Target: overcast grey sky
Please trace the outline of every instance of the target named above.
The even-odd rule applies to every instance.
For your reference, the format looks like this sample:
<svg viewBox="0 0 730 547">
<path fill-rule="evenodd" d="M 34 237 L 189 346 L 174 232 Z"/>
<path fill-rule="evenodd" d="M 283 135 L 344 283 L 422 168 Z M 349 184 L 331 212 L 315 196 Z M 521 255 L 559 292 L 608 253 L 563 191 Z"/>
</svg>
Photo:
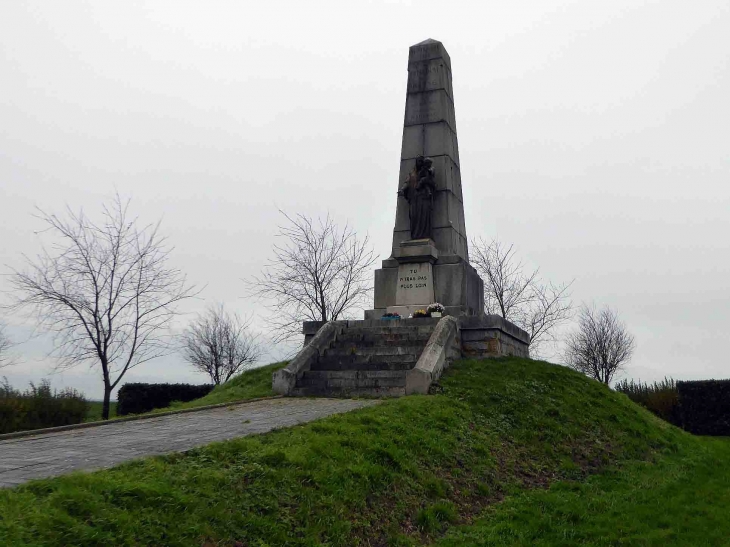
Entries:
<svg viewBox="0 0 730 547">
<path fill-rule="evenodd" d="M 730 151 L 730 4 L 727 0 L 440 2 L 220 2 L 216 1 L 68 2 L 3 2 L 0 15 L 0 264 L 19 267 L 22 253 L 35 254 L 44 238 L 33 207 L 59 212 L 66 204 L 93 214 L 115 190 L 133 199 L 132 208 L 144 221 L 163 217 L 162 228 L 176 248 L 172 259 L 197 284 L 206 286 L 201 299 L 185 307 L 190 312 L 217 300 L 246 315 L 261 308 L 245 298 L 244 278 L 258 273 L 269 255 L 281 209 L 291 213 L 326 214 L 369 234 L 381 258 L 388 257 L 394 218 L 409 46 L 430 37 L 442 41 L 451 56 L 468 236 L 499 237 L 554 282 L 574 280 L 574 299 L 614 306 L 637 338 L 637 351 L 626 376 L 644 379 L 730 377 L 725 341 L 730 327 Z M 47 341 L 36 339 L 18 347 L 24 363 L 2 371 L 16 386 L 47 374 L 53 363 L 43 357 Z M 202 382 L 176 356 L 135 368 L 127 380 Z M 55 386 L 73 385 L 98 398 L 101 378 L 82 367 L 51 378 Z M 4 317 L 18 337 L 27 331 L 16 317 Z M 8 290 L 7 279 L 0 277 L 0 290 Z"/>
</svg>

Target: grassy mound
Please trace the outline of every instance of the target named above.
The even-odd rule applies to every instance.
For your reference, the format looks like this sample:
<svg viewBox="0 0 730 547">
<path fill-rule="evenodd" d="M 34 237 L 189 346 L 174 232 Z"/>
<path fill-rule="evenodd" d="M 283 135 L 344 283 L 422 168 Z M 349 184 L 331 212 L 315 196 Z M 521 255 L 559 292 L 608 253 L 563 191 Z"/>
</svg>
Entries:
<svg viewBox="0 0 730 547">
<path fill-rule="evenodd" d="M 460 361 L 451 367 L 434 396 L 414 396 L 391 400 L 369 408 L 272 433 L 215 444 L 183 454 L 145 459 L 104 471 L 43 480 L 0 493 L 0 544 L 37 545 L 324 545 L 422 545 L 437 541 L 447 545 L 535 544 L 546 528 L 546 545 L 578 543 L 614 544 L 621 512 L 643 507 L 633 521 L 646 520 L 648 510 L 664 515 L 664 508 L 641 504 L 659 499 L 648 494 L 643 498 L 629 493 L 660 484 L 662 499 L 682 500 L 683 479 L 712 461 L 720 475 L 719 452 L 728 448 L 723 442 L 695 438 L 663 422 L 624 397 L 563 367 L 513 357 L 490 361 Z M 662 544 L 683 536 L 667 514 Z M 727 483 L 717 507 L 725 513 L 730 506 Z M 721 521 L 713 533 L 729 533 L 729 525 Z M 604 520 L 590 518 L 596 511 Z M 615 535 L 604 538 L 604 528 Z M 626 499 L 623 506 L 610 500 Z"/>
<path fill-rule="evenodd" d="M 276 370 L 285 366 L 287 362 L 280 362 L 246 371 L 236 376 L 226 383 L 215 387 L 207 396 L 184 403 L 175 402 L 167 407 L 153 410 L 149 414 L 162 413 L 179 409 L 192 408 L 223 403 L 240 401 L 276 395 L 272 389 L 272 373 Z M 89 404 L 89 409 L 84 422 L 102 421 L 102 402 L 94 401 Z M 117 402 L 111 402 L 110 415 L 113 420 L 116 416 Z"/>
<path fill-rule="evenodd" d="M 287 362 L 280 362 L 246 371 L 234 377 L 224 384 L 216 386 L 207 396 L 184 403 L 174 403 L 165 408 L 157 409 L 152 412 L 166 412 L 172 410 L 197 407 L 258 398 L 276 395 L 272 389 L 272 376 L 273 372 L 285 366 Z"/>
</svg>

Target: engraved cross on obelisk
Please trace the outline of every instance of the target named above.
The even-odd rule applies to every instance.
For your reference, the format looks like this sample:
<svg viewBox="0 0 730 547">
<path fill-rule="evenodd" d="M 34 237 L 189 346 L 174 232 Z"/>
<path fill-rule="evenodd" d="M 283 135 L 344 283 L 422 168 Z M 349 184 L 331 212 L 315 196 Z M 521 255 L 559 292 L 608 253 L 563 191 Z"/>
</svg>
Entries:
<svg viewBox="0 0 730 547">
<path fill-rule="evenodd" d="M 405 316 L 436 301 L 443 304 L 451 315 L 481 315 L 483 311 L 483 282 L 468 262 L 468 247 L 465 227 L 450 58 L 442 43 L 429 39 L 409 48 L 408 78 L 396 215 L 391 256 L 375 273 L 375 309 L 366 312 L 366 318 L 378 319 L 385 311 L 395 311 Z"/>
</svg>

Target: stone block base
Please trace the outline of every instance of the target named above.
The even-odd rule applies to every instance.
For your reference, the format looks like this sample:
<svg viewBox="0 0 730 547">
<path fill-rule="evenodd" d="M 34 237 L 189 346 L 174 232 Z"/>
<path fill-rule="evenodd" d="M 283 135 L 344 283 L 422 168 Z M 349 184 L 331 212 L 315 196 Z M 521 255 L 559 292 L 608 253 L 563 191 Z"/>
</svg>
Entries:
<svg viewBox="0 0 730 547">
<path fill-rule="evenodd" d="M 510 322 L 497 315 L 487 315 L 479 317 L 462 317 L 460 321 L 462 356 L 466 358 L 484 358 L 504 356 L 516 356 L 529 358 L 529 336 L 526 332 Z"/>
<path fill-rule="evenodd" d="M 380 320 L 383 315 L 387 312 L 386 308 L 377 308 L 379 309 L 365 310 L 364 313 L 364 320 Z"/>
<path fill-rule="evenodd" d="M 474 268 L 469 264 L 458 257 L 450 256 L 439 257 L 432 267 L 434 302 L 440 303 L 446 307 L 449 314 L 454 315 L 468 315 L 479 316 L 483 314 L 483 282 Z M 412 302 L 398 302 L 396 294 L 399 281 L 399 269 L 397 261 L 389 260 L 383 261 L 383 267 L 375 271 L 374 300 L 374 310 L 387 309 L 397 305 L 410 304 Z M 419 302 L 416 309 L 425 307 L 432 302 Z M 366 312 L 366 318 L 374 318 L 371 314 Z"/>
<path fill-rule="evenodd" d="M 450 315 L 456 317 L 459 323 L 459 331 L 456 338 L 460 340 L 461 355 L 454 355 L 454 358 L 462 357 L 467 358 L 484 358 L 504 356 L 516 356 L 529 358 L 529 336 L 524 330 L 496 315 L 467 316 L 463 308 L 446 308 L 445 315 Z M 402 313 L 403 321 L 384 321 L 380 319 L 385 309 L 366 310 L 366 321 L 348 321 L 344 323 L 349 326 L 372 327 L 376 326 L 385 328 L 413 324 L 435 326 L 439 320 L 435 318 L 411 320 L 406 319 L 408 314 Z M 303 322 L 303 333 L 305 337 L 305 347 L 324 324 L 320 322 Z"/>
</svg>

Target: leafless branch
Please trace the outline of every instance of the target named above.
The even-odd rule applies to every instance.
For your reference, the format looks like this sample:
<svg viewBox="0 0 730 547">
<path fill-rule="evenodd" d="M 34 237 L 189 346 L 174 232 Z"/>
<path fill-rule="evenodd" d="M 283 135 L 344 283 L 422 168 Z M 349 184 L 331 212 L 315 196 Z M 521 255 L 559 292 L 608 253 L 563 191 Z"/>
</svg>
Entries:
<svg viewBox="0 0 730 547">
<path fill-rule="evenodd" d="M 6 326 L 0 322 L 0 368 L 8 366 L 15 363 L 10 354 L 10 350 L 13 345 L 12 341 L 7 334 Z"/>
<path fill-rule="evenodd" d="M 257 336 L 250 332 L 251 319 L 243 320 L 236 314 L 231 315 L 220 305 L 208 307 L 205 313 L 197 316 L 182 335 L 182 355 L 196 370 L 206 373 L 216 385 L 227 382 L 232 376 L 249 368 L 261 357 L 262 349 Z"/>
<path fill-rule="evenodd" d="M 577 330 L 568 336 L 565 360 L 569 366 L 603 383 L 608 384 L 630 359 L 635 349 L 635 339 L 626 329 L 625 325 L 618 317 L 617 312 L 607 307 L 598 310 L 593 306 L 583 305 L 579 313 Z"/>
<path fill-rule="evenodd" d="M 340 229 L 329 216 L 316 222 L 302 214 L 292 217 L 282 212 L 287 222 L 278 229 L 281 243 L 274 246 L 274 257 L 265 267 L 261 275 L 252 279 L 249 294 L 265 301 L 272 313 L 267 320 L 273 333 L 273 341 L 279 342 L 291 339 L 301 334 L 301 322 L 306 320 L 319 321 L 335 320 L 347 317 L 352 310 L 362 305 L 372 290 L 370 283 L 371 274 L 370 269 L 375 260 L 367 235 L 361 240 L 350 226 Z"/>
<path fill-rule="evenodd" d="M 506 247 L 497 240 L 487 242 L 481 239 L 472 241 L 471 250 L 472 257 L 471 262 L 483 278 L 485 285 L 485 312 L 497 314 L 509 320 L 532 298 L 531 285 L 538 275 L 538 269 L 525 273 L 523 263 L 516 261 L 513 245 Z"/>
<path fill-rule="evenodd" d="M 516 258 L 513 245 L 506 246 L 496 240 L 488 242 L 480 238 L 471 242 L 471 261 L 484 280 L 485 312 L 499 315 L 521 327 L 530 335 L 530 350 L 532 355 L 537 355 L 546 343 L 555 342 L 556 329 L 573 315 L 573 307 L 570 297 L 570 288 L 572 283 L 557 285 L 541 280 L 538 269 L 528 271 L 520 260 Z"/>
<path fill-rule="evenodd" d="M 39 325 L 53 332 L 56 338 L 55 354 L 58 358 L 58 367 L 63 369 L 87 363 L 101 368 L 105 389 L 104 419 L 108 417 L 108 400 L 111 392 L 128 370 L 170 351 L 168 327 L 176 312 L 176 304 L 196 294 L 181 271 L 166 265 L 171 249 L 159 231 L 159 223 L 138 227 L 138 220 L 129 216 L 129 200 L 123 201 L 118 194 L 111 202 L 103 205 L 101 222 L 94 222 L 81 211 L 77 213 L 67 207 L 65 216 L 59 216 L 39 210 L 39 217 L 58 240 L 33 260 L 26 258 L 26 268 L 22 271 L 14 270 L 11 281 L 19 296 L 14 305 L 35 312 Z"/>
</svg>

